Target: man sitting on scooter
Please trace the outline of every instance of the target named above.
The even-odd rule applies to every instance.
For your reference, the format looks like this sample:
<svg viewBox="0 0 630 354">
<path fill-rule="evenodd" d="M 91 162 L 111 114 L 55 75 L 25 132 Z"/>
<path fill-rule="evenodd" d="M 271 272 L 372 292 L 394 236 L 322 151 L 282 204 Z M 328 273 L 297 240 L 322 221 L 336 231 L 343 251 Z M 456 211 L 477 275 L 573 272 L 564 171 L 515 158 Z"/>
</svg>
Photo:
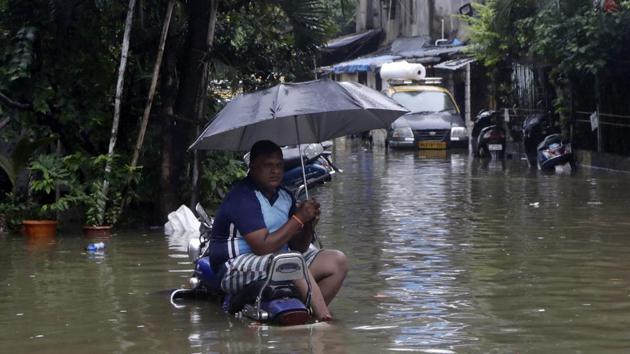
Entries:
<svg viewBox="0 0 630 354">
<path fill-rule="evenodd" d="M 345 254 L 337 250 L 318 249 L 312 245 L 315 224 L 320 216 L 320 204 L 314 199 L 307 200 L 297 205 L 291 193 L 281 186 L 283 175 L 283 157 L 281 148 L 271 141 L 264 140 L 256 143 L 251 148 L 248 176 L 236 184 L 225 197 L 216 214 L 211 237 L 210 258 L 212 267 L 221 277 L 221 287 L 226 293 L 235 294 L 250 282 L 266 278 L 266 266 L 274 253 L 286 252 L 290 250 L 301 252 L 309 269 L 309 274 L 312 291 L 311 305 L 316 319 L 325 321 L 333 319 L 327 306 L 338 292 L 347 273 L 347 260 Z M 307 289 L 306 283 L 303 279 L 295 284 L 304 299 Z"/>
</svg>

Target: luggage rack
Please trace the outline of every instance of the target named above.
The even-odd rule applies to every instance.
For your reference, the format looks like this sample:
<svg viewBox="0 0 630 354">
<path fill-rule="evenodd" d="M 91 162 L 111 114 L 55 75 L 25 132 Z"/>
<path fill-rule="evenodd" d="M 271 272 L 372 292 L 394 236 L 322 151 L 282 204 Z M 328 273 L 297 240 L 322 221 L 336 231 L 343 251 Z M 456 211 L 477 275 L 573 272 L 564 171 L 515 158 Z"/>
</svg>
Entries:
<svg viewBox="0 0 630 354">
<path fill-rule="evenodd" d="M 401 85 L 442 85 L 443 81 L 443 77 L 424 77 L 426 78 L 413 80 L 407 79 L 388 79 L 387 82 L 390 86 Z"/>
</svg>

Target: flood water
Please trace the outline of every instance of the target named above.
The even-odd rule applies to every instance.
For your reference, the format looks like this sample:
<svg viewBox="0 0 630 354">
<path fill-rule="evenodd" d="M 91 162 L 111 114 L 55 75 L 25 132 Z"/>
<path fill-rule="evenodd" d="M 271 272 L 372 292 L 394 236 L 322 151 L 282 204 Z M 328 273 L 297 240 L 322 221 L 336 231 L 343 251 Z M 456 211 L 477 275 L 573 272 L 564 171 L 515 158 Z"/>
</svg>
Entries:
<svg viewBox="0 0 630 354">
<path fill-rule="evenodd" d="M 53 239 L 31 240 L 12 235 L 0 236 L 0 352 L 11 353 L 272 353 L 372 353 L 395 352 L 453 353 L 622 353 L 630 349 L 630 175 L 623 173 L 583 168 L 573 175 L 542 174 L 527 167 L 527 162 L 516 158 L 502 163 L 476 161 L 463 153 L 426 153 L 365 147 L 360 142 L 340 140 L 334 145 L 334 159 L 345 172 L 334 177 L 334 181 L 310 191 L 325 208 L 318 229 L 325 247 L 342 249 L 350 259 L 349 276 L 331 307 L 335 322 L 295 328 L 265 327 L 224 314 L 215 302 L 187 302 L 183 309 L 170 306 L 166 290 L 185 285 L 192 268 L 185 254 L 186 236 L 168 237 L 159 232 L 120 232 L 106 240 L 104 253 L 94 256 L 83 251 L 89 240 L 77 234 L 62 234 Z"/>
</svg>

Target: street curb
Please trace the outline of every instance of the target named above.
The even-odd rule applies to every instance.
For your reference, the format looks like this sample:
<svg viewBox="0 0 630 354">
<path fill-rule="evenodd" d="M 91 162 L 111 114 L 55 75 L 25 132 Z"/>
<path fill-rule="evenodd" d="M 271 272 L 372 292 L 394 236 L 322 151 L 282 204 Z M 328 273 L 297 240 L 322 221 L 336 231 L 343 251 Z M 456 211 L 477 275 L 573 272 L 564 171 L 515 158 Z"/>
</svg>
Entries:
<svg viewBox="0 0 630 354">
<path fill-rule="evenodd" d="M 630 158 L 624 156 L 606 153 L 601 153 L 588 150 L 574 150 L 575 156 L 579 166 L 588 166 L 594 168 L 598 168 L 626 172 L 630 172 Z"/>
</svg>

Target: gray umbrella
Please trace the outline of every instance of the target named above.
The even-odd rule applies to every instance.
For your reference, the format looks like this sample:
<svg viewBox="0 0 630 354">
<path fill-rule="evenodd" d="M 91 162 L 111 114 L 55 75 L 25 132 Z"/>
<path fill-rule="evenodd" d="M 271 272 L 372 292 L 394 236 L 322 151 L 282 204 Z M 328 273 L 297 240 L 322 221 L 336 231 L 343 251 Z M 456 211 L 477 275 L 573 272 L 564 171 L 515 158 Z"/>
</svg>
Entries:
<svg viewBox="0 0 630 354">
<path fill-rule="evenodd" d="M 342 136 L 359 133 L 373 129 L 386 128 L 395 120 L 409 111 L 386 96 L 366 86 L 353 82 L 339 82 L 327 79 L 298 83 L 285 83 L 260 91 L 241 95 L 229 102 L 214 118 L 189 149 L 248 151 L 254 143 L 260 140 L 270 140 L 281 146 L 304 143 L 316 143 Z"/>
<path fill-rule="evenodd" d="M 268 89 L 238 96 L 227 104 L 214 118 L 189 149 L 248 151 L 254 143 L 260 140 L 270 140 L 281 146 L 302 143 L 316 143 L 342 136 L 380 128 L 386 128 L 396 119 L 409 111 L 379 92 L 360 84 L 352 82 L 339 82 L 326 79 L 306 82 L 280 84 Z"/>
</svg>

